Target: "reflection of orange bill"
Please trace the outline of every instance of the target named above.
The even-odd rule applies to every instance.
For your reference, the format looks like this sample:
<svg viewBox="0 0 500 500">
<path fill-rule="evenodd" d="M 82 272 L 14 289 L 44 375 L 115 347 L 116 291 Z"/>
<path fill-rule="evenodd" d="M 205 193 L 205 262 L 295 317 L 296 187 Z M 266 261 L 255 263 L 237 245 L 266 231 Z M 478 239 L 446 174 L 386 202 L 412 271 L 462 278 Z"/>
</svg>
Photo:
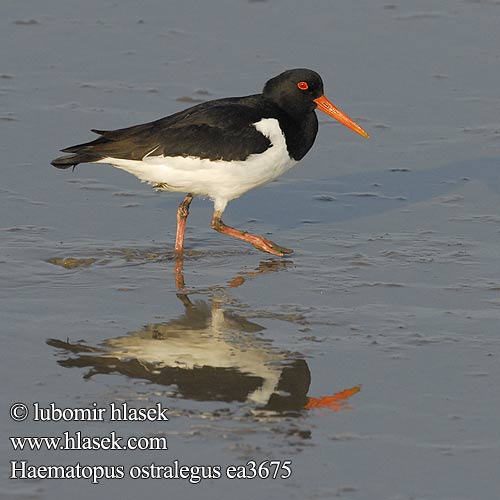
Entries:
<svg viewBox="0 0 500 500">
<path fill-rule="evenodd" d="M 306 409 L 319 408 L 323 408 L 330 409 L 334 411 L 338 411 L 346 406 L 349 398 L 357 393 L 361 390 L 361 385 L 353 387 L 331 395 L 318 398 L 309 398 L 307 403 L 305 407 Z"/>
</svg>

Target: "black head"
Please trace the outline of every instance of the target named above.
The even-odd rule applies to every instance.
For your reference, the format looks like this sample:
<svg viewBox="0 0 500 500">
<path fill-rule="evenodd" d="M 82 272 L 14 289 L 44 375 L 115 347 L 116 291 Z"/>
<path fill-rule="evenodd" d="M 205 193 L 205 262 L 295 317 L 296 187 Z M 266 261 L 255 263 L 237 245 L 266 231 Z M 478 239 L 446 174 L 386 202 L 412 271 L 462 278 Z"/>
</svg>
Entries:
<svg viewBox="0 0 500 500">
<path fill-rule="evenodd" d="M 306 69 L 293 69 L 284 72 L 268 81 L 265 85 L 263 92 L 264 97 L 271 100 L 291 116 L 299 120 L 307 114 L 312 113 L 315 109 L 319 109 L 340 122 L 352 130 L 366 138 L 370 138 L 367 132 L 326 98 L 323 93 L 323 83 L 321 78 L 316 72 Z"/>
<path fill-rule="evenodd" d="M 312 112 L 318 105 L 313 101 L 323 95 L 323 83 L 321 77 L 314 71 L 300 68 L 296 69 L 288 70 L 271 79 L 266 83 L 263 91 L 263 95 L 274 102 L 283 109 L 290 115 L 300 115 L 306 113 Z"/>
</svg>

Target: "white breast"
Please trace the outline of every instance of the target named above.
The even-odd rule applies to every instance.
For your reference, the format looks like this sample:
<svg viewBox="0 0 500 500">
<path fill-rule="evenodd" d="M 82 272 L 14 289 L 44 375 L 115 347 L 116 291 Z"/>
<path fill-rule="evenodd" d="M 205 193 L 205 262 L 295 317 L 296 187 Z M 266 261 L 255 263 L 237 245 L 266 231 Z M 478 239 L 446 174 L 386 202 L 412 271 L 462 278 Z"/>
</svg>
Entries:
<svg viewBox="0 0 500 500">
<path fill-rule="evenodd" d="M 254 123 L 255 128 L 270 140 L 272 146 L 264 152 L 250 155 L 245 161 L 236 161 L 212 160 L 189 157 L 146 156 L 141 160 L 130 160 L 108 157 L 98 161 L 98 163 L 107 163 L 131 173 L 143 181 L 152 184 L 163 184 L 165 189 L 180 192 L 189 192 L 196 195 L 207 196 L 215 201 L 215 209 L 224 210 L 227 202 L 240 196 L 251 189 L 265 184 L 279 177 L 293 166 L 297 162 L 289 156 L 285 138 L 277 120 L 272 118 L 267 118 Z"/>
</svg>

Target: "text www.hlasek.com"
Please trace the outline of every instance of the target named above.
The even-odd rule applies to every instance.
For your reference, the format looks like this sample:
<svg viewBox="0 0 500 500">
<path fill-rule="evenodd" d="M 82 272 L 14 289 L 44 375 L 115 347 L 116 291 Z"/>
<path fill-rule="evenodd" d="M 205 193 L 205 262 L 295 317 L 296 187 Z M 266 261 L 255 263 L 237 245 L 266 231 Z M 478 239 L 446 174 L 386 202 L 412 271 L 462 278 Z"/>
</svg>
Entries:
<svg viewBox="0 0 500 500">
<path fill-rule="evenodd" d="M 163 436 L 137 437 L 132 436 L 125 439 L 112 431 L 107 436 L 85 436 L 79 431 L 72 434 L 68 432 L 63 432 L 62 437 L 44 437 L 30 436 L 22 437 L 18 436 L 14 437 L 10 437 L 11 444 L 14 450 L 27 450 L 36 451 L 44 449 L 47 450 L 168 450 L 167 438 Z"/>
</svg>

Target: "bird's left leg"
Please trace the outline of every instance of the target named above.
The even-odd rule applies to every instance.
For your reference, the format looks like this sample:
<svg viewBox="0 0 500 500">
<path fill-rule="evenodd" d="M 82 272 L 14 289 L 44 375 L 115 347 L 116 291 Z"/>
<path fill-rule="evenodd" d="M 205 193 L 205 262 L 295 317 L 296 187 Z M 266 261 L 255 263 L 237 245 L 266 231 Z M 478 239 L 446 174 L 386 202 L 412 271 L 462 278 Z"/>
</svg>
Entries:
<svg viewBox="0 0 500 500">
<path fill-rule="evenodd" d="M 189 207 L 193 199 L 193 195 L 190 193 L 188 193 L 182 202 L 179 204 L 177 214 L 177 228 L 175 246 L 175 252 L 179 254 L 183 252 L 184 241 L 184 237 L 186 225 L 186 221 L 189 214 Z"/>
<path fill-rule="evenodd" d="M 212 219 L 211 227 L 215 230 L 219 232 L 239 239 L 251 243 L 253 246 L 261 251 L 269 253 L 281 257 L 287 254 L 293 253 L 293 250 L 284 248 L 261 236 L 255 235 L 230 227 L 223 223 L 222 218 L 222 210 L 215 209 Z"/>
</svg>

